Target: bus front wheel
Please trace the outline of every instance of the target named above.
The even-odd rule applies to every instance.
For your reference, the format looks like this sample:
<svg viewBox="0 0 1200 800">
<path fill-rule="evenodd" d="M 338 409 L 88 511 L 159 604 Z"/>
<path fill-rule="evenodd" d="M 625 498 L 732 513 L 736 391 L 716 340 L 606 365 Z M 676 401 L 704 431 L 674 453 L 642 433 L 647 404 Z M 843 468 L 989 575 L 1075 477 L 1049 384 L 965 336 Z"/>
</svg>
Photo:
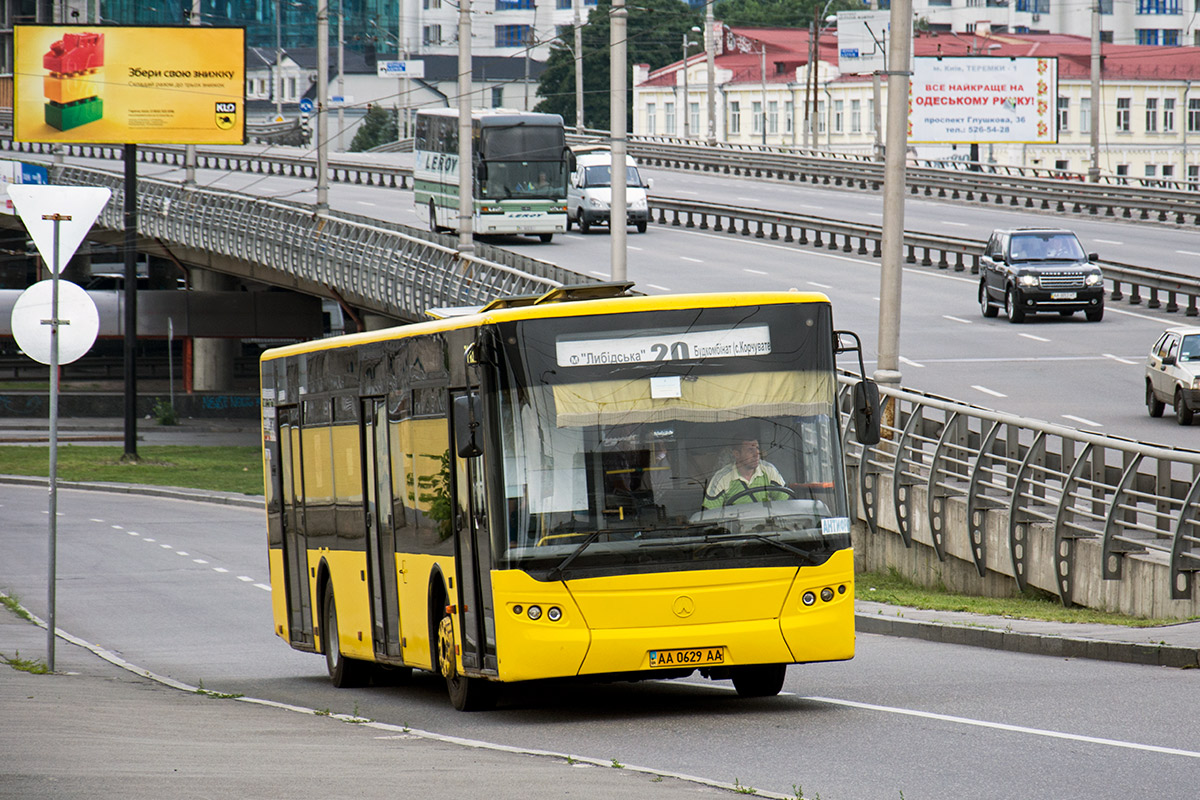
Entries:
<svg viewBox="0 0 1200 800">
<path fill-rule="evenodd" d="M 542 243 L 550 243 L 553 238 L 553 233 L 543 233 L 539 234 L 539 238 Z"/>
<path fill-rule="evenodd" d="M 322 636 L 328 673 L 334 686 L 338 688 L 351 688 L 365 685 L 369 679 L 369 663 L 345 657 L 340 651 L 336 607 L 333 589 L 329 586 L 324 595 L 322 619 Z"/>
<path fill-rule="evenodd" d="M 445 614 L 439 624 L 437 637 L 438 667 L 446 681 L 449 697 L 454 708 L 460 711 L 486 710 L 494 707 L 496 699 L 495 688 L 490 682 L 480 678 L 474 678 L 458 673 L 453 627 L 453 620 L 450 614 Z"/>
<path fill-rule="evenodd" d="M 786 664 L 767 664 L 736 667 L 732 668 L 732 681 L 739 697 L 764 697 L 775 696 L 781 691 L 786 673 Z"/>
</svg>

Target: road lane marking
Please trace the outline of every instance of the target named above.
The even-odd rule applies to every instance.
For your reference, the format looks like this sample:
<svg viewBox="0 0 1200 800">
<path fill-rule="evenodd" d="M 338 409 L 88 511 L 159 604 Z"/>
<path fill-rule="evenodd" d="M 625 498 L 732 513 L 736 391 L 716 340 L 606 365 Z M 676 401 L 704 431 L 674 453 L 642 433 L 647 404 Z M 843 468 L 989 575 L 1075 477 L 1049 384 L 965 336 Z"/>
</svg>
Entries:
<svg viewBox="0 0 1200 800">
<path fill-rule="evenodd" d="M 1067 414 L 1061 415 L 1063 418 L 1077 422 L 1081 424 L 1093 427 L 1103 427 L 1102 423 L 1089 420 L 1085 418 Z"/>
<path fill-rule="evenodd" d="M 1112 354 L 1105 353 L 1103 355 L 1104 357 L 1118 362 L 1123 364 L 1132 365 L 1136 365 L 1141 362 L 1125 359 Z"/>
<path fill-rule="evenodd" d="M 915 368 L 923 368 L 926 366 L 924 364 L 913 361 L 903 357 L 899 357 L 899 361 L 907 366 L 911 366 Z"/>
<path fill-rule="evenodd" d="M 161 547 L 165 549 L 173 549 L 171 545 L 167 544 L 160 544 L 160 548 Z"/>
<path fill-rule="evenodd" d="M 1189 251 L 1183 250 L 1177 250 L 1176 253 L 1179 254 L 1193 256 L 1200 256 L 1200 252 Z"/>
<path fill-rule="evenodd" d="M 119 525 L 111 525 L 111 528 L 115 530 L 124 530 L 123 526 Z"/>
<path fill-rule="evenodd" d="M 206 565 L 210 562 L 204 559 L 197 558 L 192 560 L 195 564 Z"/>
<path fill-rule="evenodd" d="M 681 260 L 687 261 L 695 263 L 705 263 L 703 260 L 684 256 L 680 256 Z"/>
<path fill-rule="evenodd" d="M 972 385 L 971 388 L 986 394 L 999 398 L 1006 398 L 1007 395 L 980 385 Z"/>
<path fill-rule="evenodd" d="M 972 321 L 961 318 L 955 316 L 947 315 L 943 315 L 944 319 L 964 324 L 972 324 Z"/>
<path fill-rule="evenodd" d="M 272 590 L 271 586 L 265 584 L 259 583 L 255 583 L 254 586 L 269 592 Z"/>
<path fill-rule="evenodd" d="M 802 699 L 819 703 L 871 711 L 881 712 L 1016 733 L 1094 744 L 1111 747 L 1193 758 L 1200 758 L 1200 752 L 1125 741 L 1008 724 L 902 708 L 885 706 L 817 696 L 809 696 Z"/>
<path fill-rule="evenodd" d="M 947 226 L 960 227 L 968 227 L 968 223 L 945 221 L 941 223 Z"/>
<path fill-rule="evenodd" d="M 662 286 L 655 284 L 648 283 L 647 286 L 662 291 L 667 292 L 672 291 L 667 287 Z"/>
<path fill-rule="evenodd" d="M 1046 338 L 1026 333 L 1020 333 L 1019 336 L 1036 341 L 1043 342 L 1050 342 L 1051 340 Z"/>
<path fill-rule="evenodd" d="M 745 272 L 757 275 L 764 276 L 768 275 L 768 273 L 764 271 L 746 268 L 745 267 L 744 272 Z"/>
<path fill-rule="evenodd" d="M 92 518 L 89 521 L 97 523 L 102 523 L 105 521 L 104 520 Z"/>
<path fill-rule="evenodd" d="M 1122 241 L 1099 239 L 1093 239 L 1092 241 L 1102 244 L 1107 244 L 1119 246 L 1123 245 Z"/>
<path fill-rule="evenodd" d="M 238 576 L 238 580 L 244 582 L 248 582 L 252 583 L 255 580 L 251 577 L 247 576 Z"/>
<path fill-rule="evenodd" d="M 628 250 L 639 251 L 639 252 L 643 250 L 643 248 L 635 246 L 630 245 L 626 245 L 626 249 Z"/>
<path fill-rule="evenodd" d="M 225 568 L 221 567 L 215 567 L 212 569 L 216 572 L 224 574 L 229 572 L 229 570 Z"/>
<path fill-rule="evenodd" d="M 807 281 L 808 285 L 823 289 L 832 289 L 833 287 L 829 285 L 812 281 Z"/>
</svg>

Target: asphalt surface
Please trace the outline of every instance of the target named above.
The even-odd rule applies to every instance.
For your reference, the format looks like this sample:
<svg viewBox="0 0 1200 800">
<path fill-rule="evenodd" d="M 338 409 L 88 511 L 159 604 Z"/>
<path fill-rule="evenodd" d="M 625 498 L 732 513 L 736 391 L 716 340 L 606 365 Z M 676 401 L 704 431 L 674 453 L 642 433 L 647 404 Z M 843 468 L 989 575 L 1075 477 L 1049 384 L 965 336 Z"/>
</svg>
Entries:
<svg viewBox="0 0 1200 800">
<path fill-rule="evenodd" d="M 485 793 L 492 800 L 537 796 L 675 798 L 737 794 L 736 787 L 632 765 L 615 765 L 561 753 L 525 751 L 243 697 L 220 697 L 148 672 L 93 643 L 82 641 L 59 628 L 55 674 L 36 674 L 17 668 L 28 661 L 45 663 L 45 622 L 0 609 L 0 721 L 0 798 L 214 798 L 277 798 L 287 787 L 302 787 L 306 796 L 384 797 L 430 795 L 461 797 Z M 1200 621 L 1153 628 L 1056 623 L 896 607 L 861 599 L 870 589 L 861 585 L 856 606 L 858 633 L 901 636 L 1065 658 L 1087 658 L 1184 668 L 1200 666 Z M 138 429 L 140 444 L 258 444 L 259 431 L 254 420 L 184 420 L 182 425 L 165 429 L 147 422 Z M 97 419 L 60 422 L 60 442 L 109 444 L 122 439 L 122 421 Z M 175 496 L 257 507 L 262 499 L 153 487 L 73 483 L 73 487 Z M 0 419 L 0 444 L 45 444 L 48 432 L 44 421 Z M 0 483 L 46 483 L 46 479 L 0 477 Z"/>
</svg>

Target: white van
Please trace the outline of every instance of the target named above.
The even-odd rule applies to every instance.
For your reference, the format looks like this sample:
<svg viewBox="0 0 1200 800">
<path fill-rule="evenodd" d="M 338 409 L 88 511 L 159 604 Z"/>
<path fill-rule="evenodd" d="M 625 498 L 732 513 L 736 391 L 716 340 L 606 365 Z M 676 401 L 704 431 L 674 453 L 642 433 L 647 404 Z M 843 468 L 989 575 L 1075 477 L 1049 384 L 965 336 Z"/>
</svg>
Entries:
<svg viewBox="0 0 1200 800">
<path fill-rule="evenodd" d="M 577 222 L 582 233 L 588 233 L 592 225 L 610 223 L 612 152 L 605 149 L 572 153 L 571 175 L 568 181 L 567 216 L 567 229 Z M 646 231 L 649 219 L 647 192 L 651 187 L 651 181 L 642 179 L 636 161 L 626 155 L 626 184 L 627 224 L 634 225 L 640 234 Z"/>
</svg>

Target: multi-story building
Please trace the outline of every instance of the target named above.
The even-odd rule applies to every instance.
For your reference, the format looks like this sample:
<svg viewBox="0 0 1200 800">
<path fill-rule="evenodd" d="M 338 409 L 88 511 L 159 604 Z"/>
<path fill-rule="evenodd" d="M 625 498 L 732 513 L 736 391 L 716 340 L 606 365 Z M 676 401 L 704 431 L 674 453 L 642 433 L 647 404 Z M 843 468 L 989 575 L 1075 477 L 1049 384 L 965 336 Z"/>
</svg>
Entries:
<svg viewBox="0 0 1200 800">
<path fill-rule="evenodd" d="M 914 0 L 913 9 L 915 17 L 931 31 L 969 33 L 985 26 L 991 30 L 1012 33 L 1055 33 L 1090 36 L 1092 27 L 1092 10 L 1099 5 L 1102 40 L 1111 43 L 1173 46 L 1200 45 L 1200 2 L 1196 0 Z"/>
<path fill-rule="evenodd" d="M 981 148 L 980 160 L 1085 172 L 1091 164 L 1091 126 L 1099 125 L 1099 167 L 1105 174 L 1200 181 L 1200 52 L 1197 48 L 1103 44 L 1099 102 L 1092 102 L 1089 40 L 1078 36 L 984 32 L 953 34 L 923 31 L 913 37 L 914 56 L 1055 56 L 1058 62 L 1057 144 L 995 144 Z M 818 37 L 816 62 L 810 63 L 808 31 L 795 29 L 730 28 L 721 24 L 714 72 L 715 138 L 731 143 L 805 147 L 869 155 L 879 144 L 877 120 L 886 118 L 886 81 L 881 81 L 879 109 L 876 113 L 874 83 L 870 75 L 845 75 L 839 72 L 836 31 L 825 31 Z M 707 71 L 705 53 L 699 52 L 682 61 L 652 72 L 645 66 L 635 67 L 633 131 L 638 134 L 681 137 L 703 140 L 707 134 Z M 970 146 L 922 145 L 912 148 L 917 157 L 967 159 Z"/>
</svg>

